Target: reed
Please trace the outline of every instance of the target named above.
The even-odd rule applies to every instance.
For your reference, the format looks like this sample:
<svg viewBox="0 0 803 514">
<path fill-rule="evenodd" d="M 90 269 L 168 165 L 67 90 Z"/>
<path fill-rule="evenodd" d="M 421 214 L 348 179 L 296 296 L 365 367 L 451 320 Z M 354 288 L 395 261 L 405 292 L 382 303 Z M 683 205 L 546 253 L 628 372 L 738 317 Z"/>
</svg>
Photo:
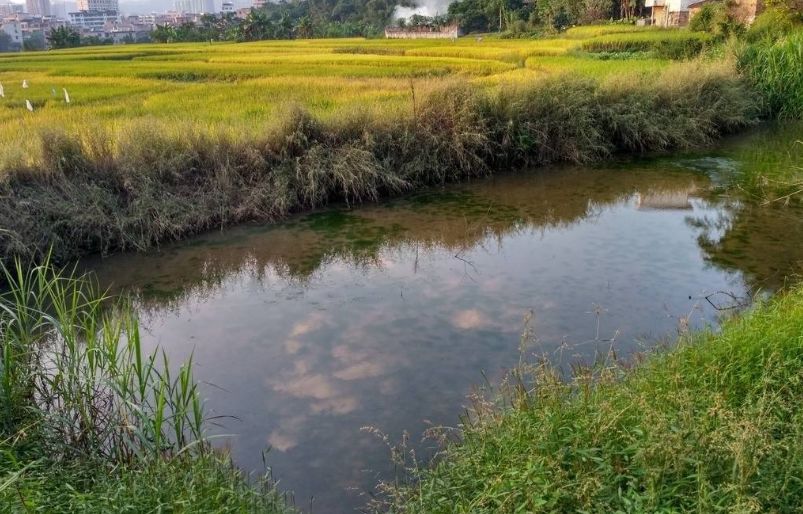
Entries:
<svg viewBox="0 0 803 514">
<path fill-rule="evenodd" d="M 803 62 L 803 30 L 799 29 L 774 41 L 770 38 L 762 39 L 757 43 L 744 46 L 739 53 L 739 68 L 747 76 L 764 99 L 765 106 L 770 115 L 784 118 L 803 119 L 803 74 L 801 66 Z"/>
<path fill-rule="evenodd" d="M 0 454 L 0 503 L 22 510 L 41 509 L 51 512 L 71 512 L 75 498 L 91 498 L 101 510 L 114 510 L 115 502 L 99 492 L 112 488 L 115 479 L 146 483 L 149 472 L 156 470 L 175 481 L 198 466 L 217 475 L 217 488 L 234 488 L 245 504 L 261 499 L 225 457 L 216 455 L 204 436 L 205 417 L 198 387 L 192 376 L 192 359 L 174 370 L 165 352 L 144 350 L 136 317 L 124 300 L 109 298 L 88 277 L 55 268 L 46 259 L 39 265 L 27 266 L 18 261 L 1 271 L 6 293 L 0 295 Z M 215 505 L 231 508 L 214 499 L 220 493 L 210 488 L 206 494 L 182 500 L 213 511 Z M 272 512 L 283 512 L 282 503 L 271 489 L 264 490 L 264 503 L 274 505 Z M 142 506 L 155 499 L 139 498 L 137 502 Z"/>
</svg>

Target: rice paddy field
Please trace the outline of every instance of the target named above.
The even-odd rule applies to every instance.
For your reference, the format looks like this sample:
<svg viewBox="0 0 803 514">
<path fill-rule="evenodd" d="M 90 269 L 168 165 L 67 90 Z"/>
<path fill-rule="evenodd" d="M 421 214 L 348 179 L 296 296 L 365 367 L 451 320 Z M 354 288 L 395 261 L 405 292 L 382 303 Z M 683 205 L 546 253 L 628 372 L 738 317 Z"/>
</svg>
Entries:
<svg viewBox="0 0 803 514">
<path fill-rule="evenodd" d="M 344 110 L 365 109 L 390 112 L 411 110 L 416 96 L 449 81 L 471 82 L 491 87 L 571 72 L 602 79 L 625 72 L 650 74 L 662 70 L 670 63 L 660 45 L 684 48 L 691 40 L 697 52 L 705 41 L 701 36 L 680 30 L 648 30 L 623 25 L 573 28 L 559 37 L 544 39 L 510 39 L 467 37 L 456 40 L 374 40 L 354 39 L 269 41 L 250 43 L 220 43 L 154 44 L 80 48 L 57 51 L 0 55 L 0 79 L 6 96 L 0 99 L 0 169 L 28 167 L 41 152 L 40 134 L 43 130 L 60 129 L 72 134 L 101 126 L 106 134 L 117 134 L 141 123 L 163 122 L 161 130 L 192 131 L 225 131 L 244 138 L 274 121 L 288 105 L 301 105 L 320 118 L 335 117 Z M 63 88 L 67 90 L 71 102 L 65 102 Z"/>
</svg>

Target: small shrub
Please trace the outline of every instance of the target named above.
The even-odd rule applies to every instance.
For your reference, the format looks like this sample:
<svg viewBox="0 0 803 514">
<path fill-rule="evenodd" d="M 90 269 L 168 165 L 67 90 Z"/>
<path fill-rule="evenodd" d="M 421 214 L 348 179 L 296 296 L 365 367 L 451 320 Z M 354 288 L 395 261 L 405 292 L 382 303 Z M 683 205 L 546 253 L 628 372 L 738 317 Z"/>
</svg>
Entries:
<svg viewBox="0 0 803 514">
<path fill-rule="evenodd" d="M 787 35 L 791 34 L 795 27 L 795 21 L 790 13 L 774 9 L 770 9 L 759 15 L 746 33 L 746 40 L 750 43 L 757 43 L 763 41 L 769 41 L 773 42 Z"/>
<path fill-rule="evenodd" d="M 741 36 L 745 31 L 745 26 L 732 14 L 731 5 L 726 1 L 719 1 L 705 4 L 701 7 L 698 13 L 692 17 L 689 23 L 689 29 L 693 31 L 709 33 L 718 40 L 723 40 L 733 36 Z"/>
</svg>

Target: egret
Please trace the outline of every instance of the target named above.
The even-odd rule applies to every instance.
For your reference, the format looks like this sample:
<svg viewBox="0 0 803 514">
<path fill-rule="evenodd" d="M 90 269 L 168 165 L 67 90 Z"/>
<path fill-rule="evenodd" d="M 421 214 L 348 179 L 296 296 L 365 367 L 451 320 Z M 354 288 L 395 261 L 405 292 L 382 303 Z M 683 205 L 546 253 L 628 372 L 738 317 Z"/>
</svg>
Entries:
<svg viewBox="0 0 803 514">
<path fill-rule="evenodd" d="M 65 103 L 70 103 L 70 97 L 66 89 L 67 88 L 63 88 L 63 91 Z"/>
<path fill-rule="evenodd" d="M 2 83 L 0 83 L 0 97 L 4 98 L 5 97 L 4 93 L 4 89 L 2 85 Z"/>
<path fill-rule="evenodd" d="M 26 99 L 26 107 L 28 111 L 33 112 L 34 110 L 32 103 L 31 104 L 30 100 Z"/>
<path fill-rule="evenodd" d="M 22 83 L 22 88 L 26 88 L 26 90 L 29 86 L 27 80 L 23 80 Z"/>
</svg>

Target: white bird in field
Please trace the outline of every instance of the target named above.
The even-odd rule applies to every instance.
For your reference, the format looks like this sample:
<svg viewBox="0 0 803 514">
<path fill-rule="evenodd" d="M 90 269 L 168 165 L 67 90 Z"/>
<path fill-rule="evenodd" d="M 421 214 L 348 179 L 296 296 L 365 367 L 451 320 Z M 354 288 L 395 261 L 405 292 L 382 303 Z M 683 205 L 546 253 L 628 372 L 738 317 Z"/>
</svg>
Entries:
<svg viewBox="0 0 803 514">
<path fill-rule="evenodd" d="M 32 103 L 30 102 L 31 101 L 26 99 L 26 107 L 28 111 L 33 112 L 34 110 Z"/>
<path fill-rule="evenodd" d="M 70 97 L 66 89 L 67 88 L 63 88 L 64 97 L 65 103 L 70 103 Z"/>
<path fill-rule="evenodd" d="M 51 88 L 51 94 L 52 96 L 56 96 L 56 92 L 55 88 Z"/>
<path fill-rule="evenodd" d="M 4 93 L 4 89 L 2 85 L 2 83 L 0 83 L 0 97 L 4 98 L 5 97 Z"/>
<path fill-rule="evenodd" d="M 23 80 L 22 83 L 22 88 L 26 88 L 26 90 L 29 86 L 27 80 Z"/>
</svg>

